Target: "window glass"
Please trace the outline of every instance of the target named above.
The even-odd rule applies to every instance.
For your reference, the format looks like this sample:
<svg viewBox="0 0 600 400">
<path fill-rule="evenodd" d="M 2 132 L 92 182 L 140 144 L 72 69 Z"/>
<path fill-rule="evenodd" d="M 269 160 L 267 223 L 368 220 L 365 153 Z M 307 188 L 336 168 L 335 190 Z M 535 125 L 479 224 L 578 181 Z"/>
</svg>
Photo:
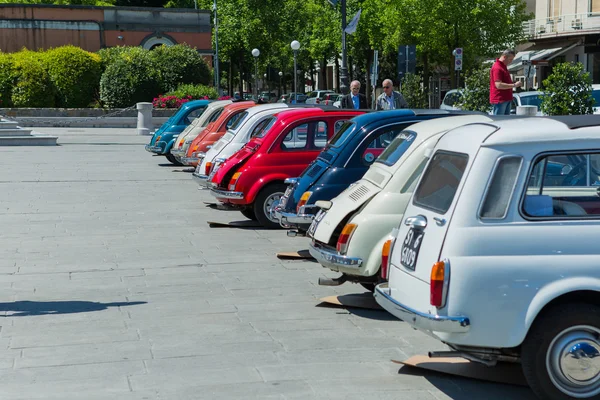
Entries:
<svg viewBox="0 0 600 400">
<path fill-rule="evenodd" d="M 205 107 L 201 107 L 203 108 L 199 108 L 192 111 L 187 115 L 185 119 L 187 122 L 187 124 L 190 124 L 193 120 L 201 115 L 205 111 Z"/>
<path fill-rule="evenodd" d="M 480 218 L 490 218 L 501 219 L 505 217 L 514 188 L 520 167 L 522 158 L 520 157 L 506 157 L 501 159 L 498 163 L 484 199 L 480 213 Z"/>
<path fill-rule="evenodd" d="M 266 119 L 264 125 L 260 128 L 257 126 L 253 132 L 252 137 L 260 138 L 264 137 L 269 130 L 275 123 L 277 119 L 276 117 L 271 117 Z"/>
<path fill-rule="evenodd" d="M 248 111 L 245 111 L 240 114 L 240 118 L 239 118 L 231 125 L 230 129 L 235 130 L 238 128 L 248 115 L 249 114 Z"/>
<path fill-rule="evenodd" d="M 338 133 L 336 132 L 340 132 L 339 131 L 347 121 L 348 120 L 339 120 L 335 122 L 334 129 L 334 135 Z"/>
<path fill-rule="evenodd" d="M 425 172 L 422 180 L 417 188 L 414 198 L 414 204 L 421 207 L 443 214 L 447 212 L 451 205 L 463 175 L 468 163 L 468 156 L 464 154 L 439 152 L 434 155 L 434 156 L 429 166 Z"/>
<path fill-rule="evenodd" d="M 424 158 L 421 162 L 413 172 L 404 185 L 399 193 L 413 193 L 417 182 L 429 160 L 428 158 Z"/>
<path fill-rule="evenodd" d="M 313 137 L 313 148 L 322 149 L 327 145 L 327 136 L 328 130 L 327 123 L 323 121 L 319 121 L 317 124 L 317 128 Z"/>
<path fill-rule="evenodd" d="M 331 138 L 330 145 L 333 147 L 340 147 L 346 140 L 348 138 L 354 133 L 356 128 L 356 124 L 350 121 L 343 123 L 341 128 L 337 131 L 332 139 Z"/>
<path fill-rule="evenodd" d="M 410 146 L 414 141 L 417 135 L 416 132 L 410 131 L 403 131 L 399 133 L 385 149 L 377 159 L 376 161 L 390 166 L 400 159 L 400 158 Z"/>
<path fill-rule="evenodd" d="M 210 117 L 207 124 L 211 123 L 217 120 L 222 113 L 224 109 L 222 108 L 213 112 L 213 113 Z"/>
<path fill-rule="evenodd" d="M 303 149 L 306 147 L 309 127 L 309 123 L 305 123 L 294 128 L 290 130 L 283 140 L 281 146 L 281 150 L 290 150 Z"/>
<path fill-rule="evenodd" d="M 226 125 L 226 128 L 229 129 L 230 129 L 232 125 L 234 125 L 237 121 L 237 120 L 241 118 L 243 113 L 239 113 L 230 118 Z"/>
<path fill-rule="evenodd" d="M 549 217 L 570 218 L 600 216 L 600 153 L 571 153 L 570 154 L 554 155 L 545 156 L 537 160 L 531 171 L 525 196 L 522 206 L 523 213 L 530 217 Z"/>
</svg>

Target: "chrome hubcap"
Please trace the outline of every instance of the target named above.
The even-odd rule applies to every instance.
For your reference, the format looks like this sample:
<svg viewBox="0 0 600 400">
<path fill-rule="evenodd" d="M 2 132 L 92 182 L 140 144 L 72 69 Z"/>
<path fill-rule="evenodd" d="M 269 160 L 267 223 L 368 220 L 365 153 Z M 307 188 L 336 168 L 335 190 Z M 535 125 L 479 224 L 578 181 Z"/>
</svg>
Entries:
<svg viewBox="0 0 600 400">
<path fill-rule="evenodd" d="M 279 222 L 271 212 L 271 211 L 279 202 L 284 193 L 282 192 L 276 192 L 267 197 L 267 198 L 264 203 L 263 208 L 264 213 L 271 222 L 277 223 Z"/>
<path fill-rule="evenodd" d="M 564 393 L 575 398 L 588 398 L 600 394 L 600 329 L 590 326 L 576 326 L 565 330 L 555 337 L 548 350 L 546 357 L 546 365 L 549 375 L 554 385 Z"/>
</svg>

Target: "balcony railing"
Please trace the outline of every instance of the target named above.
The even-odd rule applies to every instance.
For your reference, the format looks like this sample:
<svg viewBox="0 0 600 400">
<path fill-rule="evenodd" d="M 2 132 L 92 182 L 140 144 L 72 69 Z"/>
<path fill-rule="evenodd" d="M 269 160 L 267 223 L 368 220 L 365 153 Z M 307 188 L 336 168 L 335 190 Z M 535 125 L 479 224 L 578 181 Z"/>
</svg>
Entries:
<svg viewBox="0 0 600 400">
<path fill-rule="evenodd" d="M 556 17 L 551 17 L 526 21 L 523 25 L 523 30 L 526 37 L 530 39 L 559 36 L 564 36 L 579 35 L 593 31 L 600 31 L 600 14 L 582 13 L 584 14 L 575 14 L 563 15 Z"/>
</svg>

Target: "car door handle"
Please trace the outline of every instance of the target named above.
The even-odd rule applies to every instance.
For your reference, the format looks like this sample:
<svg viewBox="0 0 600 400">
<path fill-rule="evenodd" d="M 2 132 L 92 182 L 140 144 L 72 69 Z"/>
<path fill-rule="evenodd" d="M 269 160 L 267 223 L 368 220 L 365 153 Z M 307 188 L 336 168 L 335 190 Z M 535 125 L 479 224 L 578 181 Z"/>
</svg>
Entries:
<svg viewBox="0 0 600 400">
<path fill-rule="evenodd" d="M 437 225 L 440 226 L 444 226 L 446 222 L 447 221 L 443 218 L 436 217 L 432 218 L 435 220 Z"/>
<path fill-rule="evenodd" d="M 405 221 L 405 225 L 410 226 L 414 228 L 418 228 L 422 229 L 426 227 L 427 225 L 427 221 L 426 217 L 422 215 L 417 215 L 419 216 L 408 217 Z"/>
</svg>

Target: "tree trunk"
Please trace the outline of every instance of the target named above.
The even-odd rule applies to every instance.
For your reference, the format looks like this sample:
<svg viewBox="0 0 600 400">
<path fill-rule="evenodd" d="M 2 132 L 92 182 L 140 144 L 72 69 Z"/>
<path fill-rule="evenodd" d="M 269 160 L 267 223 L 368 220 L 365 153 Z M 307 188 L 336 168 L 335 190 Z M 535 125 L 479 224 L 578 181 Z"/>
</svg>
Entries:
<svg viewBox="0 0 600 400">
<path fill-rule="evenodd" d="M 353 58 L 350 56 L 348 56 L 348 66 L 349 82 L 352 82 L 354 79 L 354 73 L 353 62 Z"/>
<path fill-rule="evenodd" d="M 239 75 L 239 90 L 240 96 L 243 100 L 243 92 L 244 94 L 243 87 L 243 62 L 242 64 L 243 59 L 243 55 L 241 51 L 238 55 Z"/>
<path fill-rule="evenodd" d="M 372 96 L 371 91 L 372 89 L 370 71 L 371 66 L 373 62 L 374 57 L 373 56 L 373 51 L 369 49 L 365 51 L 366 65 L 366 73 L 365 82 L 366 86 L 365 89 L 365 93 L 367 101 L 367 104 L 371 105 L 372 101 L 371 102 Z"/>
<path fill-rule="evenodd" d="M 338 55 L 336 55 L 335 60 L 335 67 L 336 75 L 334 91 L 339 93 L 340 91 L 340 68 Z"/>
<path fill-rule="evenodd" d="M 321 89 L 329 89 L 328 80 L 328 76 L 327 57 L 324 56 L 321 62 L 321 71 L 323 79 L 322 80 Z"/>
<path fill-rule="evenodd" d="M 233 97 L 233 69 L 232 64 L 234 64 L 230 61 L 229 60 L 228 67 L 228 93 L 230 97 Z"/>
<path fill-rule="evenodd" d="M 423 87 L 425 96 L 428 101 L 429 107 L 431 107 L 431 102 L 428 100 L 430 99 L 429 94 L 429 76 L 430 78 L 429 63 L 428 55 L 425 51 L 422 56 L 423 66 Z"/>
</svg>

